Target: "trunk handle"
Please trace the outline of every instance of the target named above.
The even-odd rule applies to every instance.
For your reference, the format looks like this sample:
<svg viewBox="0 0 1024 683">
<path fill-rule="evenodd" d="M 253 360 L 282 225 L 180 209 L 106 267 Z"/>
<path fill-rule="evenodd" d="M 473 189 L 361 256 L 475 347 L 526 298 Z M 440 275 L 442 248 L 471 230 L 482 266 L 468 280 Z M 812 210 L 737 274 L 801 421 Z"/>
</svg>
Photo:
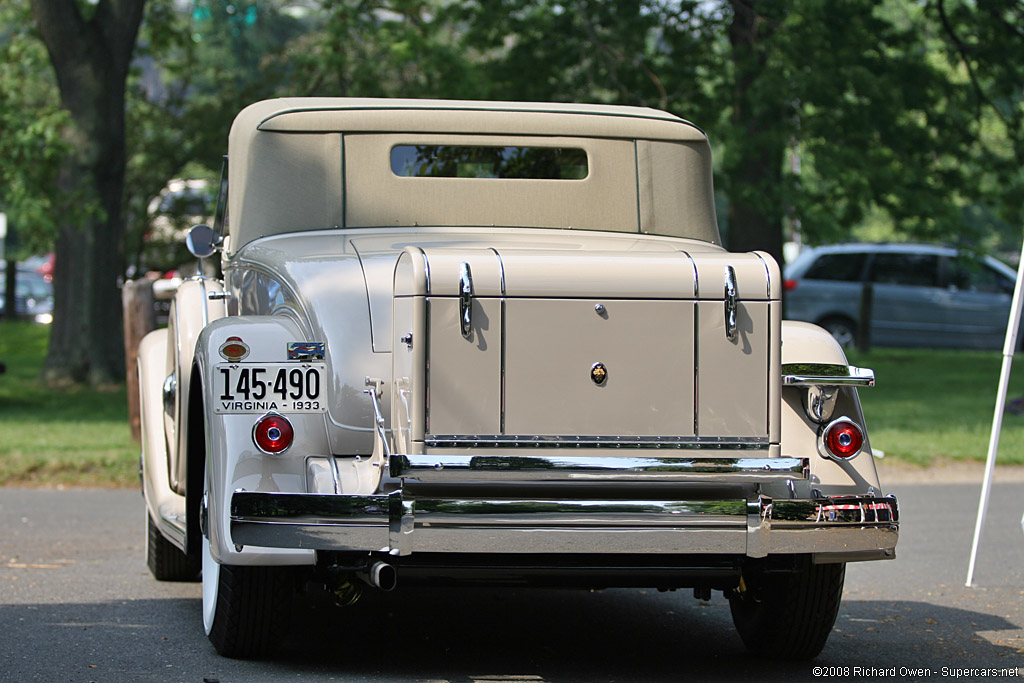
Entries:
<svg viewBox="0 0 1024 683">
<path fill-rule="evenodd" d="M 726 336 L 729 341 L 735 341 L 737 334 L 737 289 L 736 274 L 733 266 L 725 266 L 725 316 Z"/>
<path fill-rule="evenodd" d="M 472 334 L 472 321 L 471 317 L 472 303 L 472 277 L 470 267 L 468 262 L 461 262 L 459 269 L 459 292 L 460 314 L 460 323 L 462 336 L 468 340 Z"/>
</svg>

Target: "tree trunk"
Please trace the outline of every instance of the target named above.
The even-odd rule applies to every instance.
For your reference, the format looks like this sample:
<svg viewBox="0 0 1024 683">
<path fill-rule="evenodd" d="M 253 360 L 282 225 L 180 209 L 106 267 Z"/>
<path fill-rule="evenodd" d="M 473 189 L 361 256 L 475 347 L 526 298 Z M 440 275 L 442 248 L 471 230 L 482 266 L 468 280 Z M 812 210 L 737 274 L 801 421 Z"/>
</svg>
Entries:
<svg viewBox="0 0 1024 683">
<path fill-rule="evenodd" d="M 780 2 L 759 0 L 730 0 L 733 16 L 728 30 L 734 73 L 732 117 L 738 139 L 733 141 L 724 165 L 729 197 L 727 244 L 732 251 L 765 250 L 782 265 L 783 168 L 785 156 L 789 110 L 784 89 L 773 86 L 768 62 L 769 50 L 768 42 L 778 25 L 778 19 L 767 14 L 785 14 Z"/>
<path fill-rule="evenodd" d="M 99 0 L 90 19 L 85 20 L 75 0 L 31 0 L 32 8 L 58 80 L 63 107 L 70 112 L 74 127 L 69 132 L 76 151 L 64 164 L 59 185 L 61 191 L 88 203 L 91 210 L 85 222 L 59 224 L 56 249 L 54 319 L 44 379 L 51 382 L 87 382 L 94 385 L 121 382 L 124 371 L 124 353 L 121 329 L 121 304 L 117 286 L 121 260 L 119 253 L 123 225 L 122 200 L 125 170 L 125 84 L 145 0 Z"/>
</svg>

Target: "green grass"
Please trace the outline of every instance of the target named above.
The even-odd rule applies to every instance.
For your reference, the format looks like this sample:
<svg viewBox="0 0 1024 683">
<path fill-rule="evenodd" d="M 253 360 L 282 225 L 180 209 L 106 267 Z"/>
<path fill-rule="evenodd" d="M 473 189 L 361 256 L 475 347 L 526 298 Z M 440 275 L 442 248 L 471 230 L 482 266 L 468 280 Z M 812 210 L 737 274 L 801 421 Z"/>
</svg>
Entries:
<svg viewBox="0 0 1024 683">
<path fill-rule="evenodd" d="M 1002 360 L 1001 352 L 875 349 L 865 354 L 850 352 L 850 363 L 875 369 L 876 387 L 861 390 L 860 394 L 872 446 L 884 451 L 886 458 L 921 465 L 938 464 L 945 461 L 985 461 L 987 454 Z M 997 464 L 1024 464 L 1024 416 L 1004 413 Z M 1013 362 L 1007 399 L 1024 396 L 1024 356 L 1018 353 Z"/>
<path fill-rule="evenodd" d="M 8 367 L 0 379 L 0 485 L 136 486 L 139 447 L 132 439 L 128 424 L 124 387 L 108 390 L 47 388 L 38 380 L 46 353 L 48 329 L 25 323 L 4 322 L 0 324 L 0 358 Z M 1001 362 L 1000 352 L 876 349 L 866 354 L 850 353 L 850 362 L 876 370 L 877 386 L 860 391 L 872 445 L 886 453 L 886 460 L 925 465 L 954 461 L 985 461 Z M 999 464 L 1024 464 L 1024 416 L 1006 414 L 1000 443 Z M 1024 356 L 1016 357 L 1008 396 L 1024 397 Z"/>
<path fill-rule="evenodd" d="M 137 486 L 139 447 L 132 438 L 128 424 L 125 390 L 123 386 L 104 391 L 82 388 L 48 388 L 38 381 L 48 345 L 48 328 L 41 326 L 17 322 L 2 322 L 0 326 L 0 360 L 7 365 L 7 372 L 0 375 L 0 469 L 0 485 L 18 485 Z"/>
</svg>

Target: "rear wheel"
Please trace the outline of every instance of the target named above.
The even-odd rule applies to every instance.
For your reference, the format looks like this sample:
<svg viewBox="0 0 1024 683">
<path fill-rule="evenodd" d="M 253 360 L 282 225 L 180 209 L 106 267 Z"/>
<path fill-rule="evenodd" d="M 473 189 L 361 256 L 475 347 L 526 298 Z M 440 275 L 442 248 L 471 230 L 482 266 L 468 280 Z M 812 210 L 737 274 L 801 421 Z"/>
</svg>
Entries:
<svg viewBox="0 0 1024 683">
<path fill-rule="evenodd" d="M 794 572 L 745 571 L 740 588 L 730 596 L 730 607 L 734 623 L 747 649 L 754 654 L 775 659 L 794 660 L 806 660 L 817 656 L 825 645 L 837 615 L 842 594 L 845 574 L 845 564 L 813 564 L 809 557 L 801 557 Z"/>
<path fill-rule="evenodd" d="M 199 577 L 200 563 L 195 558 L 191 558 L 164 537 L 147 510 L 147 533 L 146 556 L 147 564 L 153 576 L 160 581 L 194 581 Z"/>
<path fill-rule="evenodd" d="M 269 653 L 276 641 L 291 591 L 287 567 L 220 565 L 212 556 L 209 539 L 204 536 L 202 544 L 203 617 L 205 632 L 219 654 L 228 657 L 245 659 L 261 657 Z"/>
<path fill-rule="evenodd" d="M 844 350 L 853 348 L 856 344 L 856 339 L 857 331 L 855 322 L 845 317 L 834 316 L 825 319 L 817 323 L 832 335 Z"/>
</svg>

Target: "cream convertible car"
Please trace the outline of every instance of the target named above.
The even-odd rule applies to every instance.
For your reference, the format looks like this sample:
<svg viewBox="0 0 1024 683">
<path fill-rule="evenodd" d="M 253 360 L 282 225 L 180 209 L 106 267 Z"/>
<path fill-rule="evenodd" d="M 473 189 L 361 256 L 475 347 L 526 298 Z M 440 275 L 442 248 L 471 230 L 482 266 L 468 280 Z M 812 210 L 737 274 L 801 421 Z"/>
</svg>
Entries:
<svg viewBox="0 0 1024 683">
<path fill-rule="evenodd" d="M 139 350 L 148 565 L 159 580 L 202 579 L 204 629 L 219 653 L 235 657 L 260 656 L 273 644 L 285 600 L 304 582 L 318 582 L 349 603 L 363 589 L 442 583 L 584 587 L 691 588 L 699 599 L 724 590 L 742 641 L 755 653 L 782 658 L 813 658 L 825 644 L 838 610 L 846 562 L 893 558 L 898 532 L 898 507 L 879 485 L 856 389 L 874 383 L 871 371 L 849 366 L 834 338 L 816 326 L 781 321 L 779 268 L 766 253 L 729 253 L 722 248 L 715 218 L 709 141 L 698 127 L 662 111 L 612 106 L 346 99 L 284 99 L 253 104 L 237 117 L 229 134 L 227 170 L 214 227 L 194 227 L 188 245 L 202 259 L 219 251 L 223 280 L 196 277 L 183 283 L 174 298 L 168 328 L 148 334 Z"/>
</svg>

